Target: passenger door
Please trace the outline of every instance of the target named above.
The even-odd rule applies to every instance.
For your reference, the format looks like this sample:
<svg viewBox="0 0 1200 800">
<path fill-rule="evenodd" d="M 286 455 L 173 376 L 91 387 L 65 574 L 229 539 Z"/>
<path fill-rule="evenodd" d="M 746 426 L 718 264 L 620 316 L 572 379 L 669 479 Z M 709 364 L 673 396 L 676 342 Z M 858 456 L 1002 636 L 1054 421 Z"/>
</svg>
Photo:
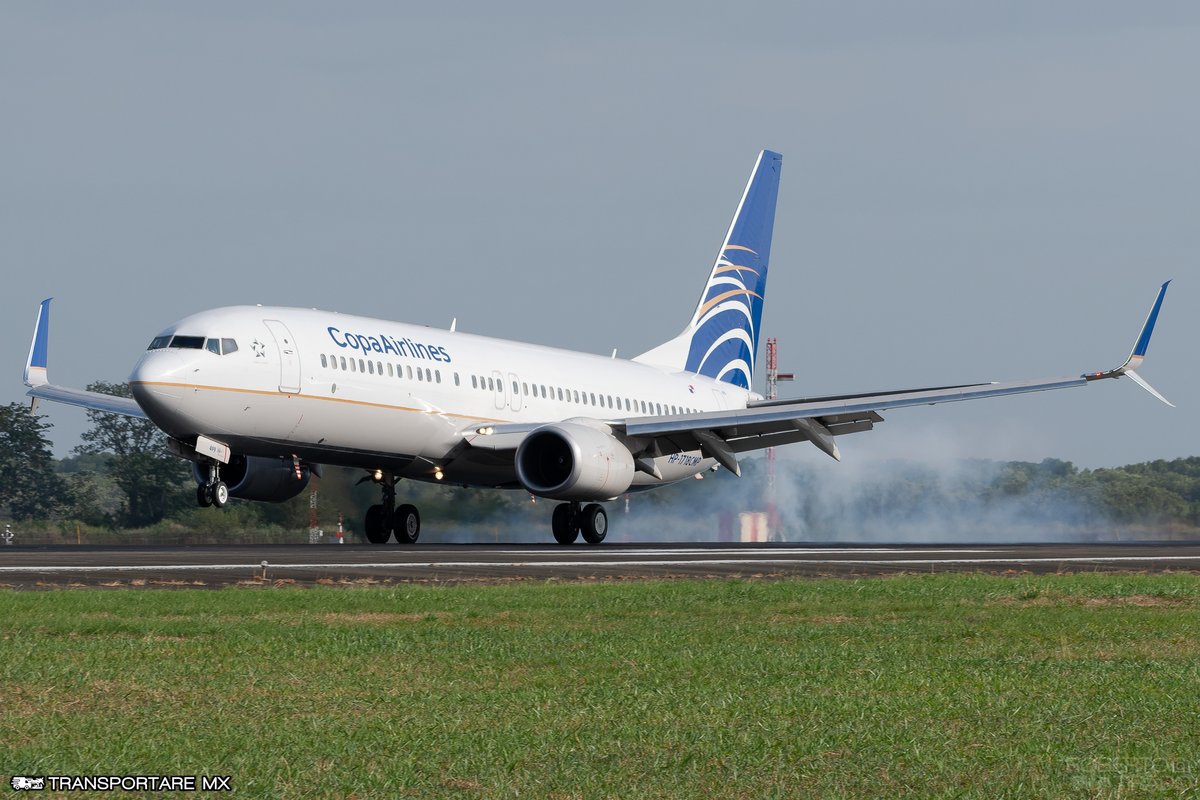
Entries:
<svg viewBox="0 0 1200 800">
<path fill-rule="evenodd" d="M 294 394 L 300 393 L 301 372 L 299 355 L 295 340 L 288 328 L 281 320 L 264 320 L 264 324 L 268 327 L 275 341 L 280 361 L 280 367 L 279 392 Z"/>
</svg>

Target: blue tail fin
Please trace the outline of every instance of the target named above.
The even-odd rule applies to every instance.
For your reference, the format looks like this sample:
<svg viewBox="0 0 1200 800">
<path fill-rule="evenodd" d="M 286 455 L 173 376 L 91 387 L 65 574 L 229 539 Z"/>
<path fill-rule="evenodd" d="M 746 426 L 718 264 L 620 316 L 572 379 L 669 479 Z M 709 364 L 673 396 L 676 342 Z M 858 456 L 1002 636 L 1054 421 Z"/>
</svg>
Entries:
<svg viewBox="0 0 1200 800">
<path fill-rule="evenodd" d="M 749 389 L 753 379 L 767 278 L 768 264 L 780 178 L 782 155 L 765 149 L 759 156 L 705 287 L 688 326 L 674 339 L 637 357 L 636 361 L 694 372 Z"/>
</svg>

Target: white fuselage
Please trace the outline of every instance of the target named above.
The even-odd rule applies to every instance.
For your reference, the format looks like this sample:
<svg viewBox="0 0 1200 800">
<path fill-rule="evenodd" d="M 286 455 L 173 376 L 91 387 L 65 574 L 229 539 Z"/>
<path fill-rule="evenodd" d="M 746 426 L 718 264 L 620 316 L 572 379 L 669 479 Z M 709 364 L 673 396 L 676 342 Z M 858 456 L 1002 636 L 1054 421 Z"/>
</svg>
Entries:
<svg viewBox="0 0 1200 800">
<path fill-rule="evenodd" d="M 186 443 L 204 434 L 248 455 L 295 457 L 312 462 L 386 470 L 405 477 L 432 481 L 437 473 L 452 484 L 518 487 L 511 458 L 467 445 L 465 439 L 489 423 L 547 423 L 578 418 L 601 421 L 744 408 L 752 395 L 737 386 L 690 373 L 668 370 L 630 361 L 426 327 L 309 309 L 241 306 L 221 308 L 189 316 L 162 332 L 175 343 L 147 350 L 130 375 L 130 389 L 149 417 L 170 435 Z M 644 488 L 686 478 L 714 464 L 695 451 L 654 459 L 662 479 L 639 471 L 633 486 Z"/>
</svg>

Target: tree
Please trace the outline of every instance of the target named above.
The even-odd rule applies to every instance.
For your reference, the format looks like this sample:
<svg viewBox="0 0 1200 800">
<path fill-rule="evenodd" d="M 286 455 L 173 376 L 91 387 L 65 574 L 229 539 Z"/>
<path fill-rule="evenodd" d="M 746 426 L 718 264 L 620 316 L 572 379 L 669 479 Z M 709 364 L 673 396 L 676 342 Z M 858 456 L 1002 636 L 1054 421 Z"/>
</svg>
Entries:
<svg viewBox="0 0 1200 800">
<path fill-rule="evenodd" d="M 191 480 L 187 462 L 172 455 L 165 449 L 162 434 L 151 421 L 89 409 L 87 413 L 92 428 L 80 436 L 84 443 L 74 449 L 78 454 L 96 454 L 105 456 L 109 473 L 125 497 L 116 521 L 127 527 L 139 527 L 155 523 L 186 504 L 190 496 Z M 128 386 L 117 383 L 97 382 L 89 385 L 88 390 L 126 397 L 130 396 Z"/>
<path fill-rule="evenodd" d="M 0 408 L 0 507 L 6 507 L 14 519 L 25 519 L 48 516 L 59 510 L 68 499 L 66 486 L 60 477 L 54 473 L 54 464 L 49 442 L 44 433 L 52 426 L 31 413 L 22 403 L 12 403 Z"/>
</svg>

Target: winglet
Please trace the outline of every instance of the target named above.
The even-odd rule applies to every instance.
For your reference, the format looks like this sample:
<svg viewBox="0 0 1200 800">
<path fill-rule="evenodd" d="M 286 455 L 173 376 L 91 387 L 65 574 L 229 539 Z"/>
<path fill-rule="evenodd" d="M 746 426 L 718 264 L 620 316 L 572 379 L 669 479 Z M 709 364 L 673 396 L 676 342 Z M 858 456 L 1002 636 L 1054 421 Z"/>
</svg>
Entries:
<svg viewBox="0 0 1200 800">
<path fill-rule="evenodd" d="M 1168 287 L 1171 281 L 1167 280 L 1161 287 L 1155 302 L 1147 317 L 1140 334 L 1126 362 L 1122 368 L 1127 371 L 1134 370 L 1140 366 L 1147 352 L 1151 336 Z"/>
<path fill-rule="evenodd" d="M 52 298 L 48 298 L 41 302 L 36 322 L 35 328 L 24 373 L 24 382 L 27 386 L 34 387 L 48 384 L 48 339 L 49 311 Z"/>
<path fill-rule="evenodd" d="M 1125 363 L 1120 367 L 1105 372 L 1089 373 L 1082 376 L 1088 381 L 1107 378 L 1116 378 L 1126 374 L 1136 383 L 1161 401 L 1170 406 L 1175 407 L 1135 371 L 1143 363 L 1150 341 L 1170 280 L 1163 283 L 1131 352 Z"/>
</svg>

